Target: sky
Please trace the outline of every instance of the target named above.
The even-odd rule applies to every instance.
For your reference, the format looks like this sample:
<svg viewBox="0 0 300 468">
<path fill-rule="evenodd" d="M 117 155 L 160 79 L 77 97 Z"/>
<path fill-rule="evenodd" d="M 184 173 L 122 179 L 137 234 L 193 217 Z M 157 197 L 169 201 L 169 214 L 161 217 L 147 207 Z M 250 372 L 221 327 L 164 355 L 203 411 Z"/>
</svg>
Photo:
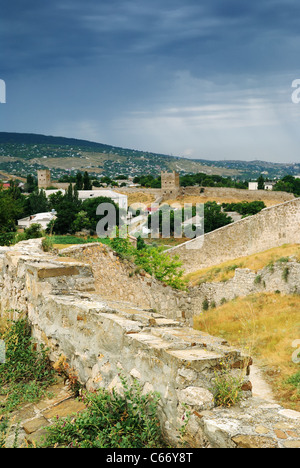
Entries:
<svg viewBox="0 0 300 468">
<path fill-rule="evenodd" d="M 199 159 L 220 160 L 233 159 L 299 163 L 300 125 L 300 80 L 300 51 L 300 0 L 52 0 L 46 3 L 39 0 L 0 0 L 0 79 L 6 83 L 6 102 L 0 104 L 0 131 L 32 133 L 85 139 L 121 147 Z"/>
</svg>

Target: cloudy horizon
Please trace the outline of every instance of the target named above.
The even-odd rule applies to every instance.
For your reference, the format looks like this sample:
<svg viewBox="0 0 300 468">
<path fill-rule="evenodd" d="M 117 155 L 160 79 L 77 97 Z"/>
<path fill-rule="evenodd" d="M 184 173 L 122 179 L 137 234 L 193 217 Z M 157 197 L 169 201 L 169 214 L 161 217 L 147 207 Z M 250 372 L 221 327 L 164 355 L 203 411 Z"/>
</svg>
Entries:
<svg viewBox="0 0 300 468">
<path fill-rule="evenodd" d="M 293 81 L 300 78 L 299 60 L 300 34 L 298 23 L 300 6 L 295 0 L 255 0 L 251 2 L 236 0 L 154 0 L 150 2 L 145 0 L 53 0 L 48 4 L 35 0 L 5 2 L 1 0 L 0 37 L 0 78 L 6 82 L 6 104 L 0 104 L 0 131 L 44 134 L 89 140 L 110 145 L 191 158 L 218 160 L 231 159 L 282 162 L 299 162 L 300 124 L 300 104 L 292 101 Z"/>
</svg>

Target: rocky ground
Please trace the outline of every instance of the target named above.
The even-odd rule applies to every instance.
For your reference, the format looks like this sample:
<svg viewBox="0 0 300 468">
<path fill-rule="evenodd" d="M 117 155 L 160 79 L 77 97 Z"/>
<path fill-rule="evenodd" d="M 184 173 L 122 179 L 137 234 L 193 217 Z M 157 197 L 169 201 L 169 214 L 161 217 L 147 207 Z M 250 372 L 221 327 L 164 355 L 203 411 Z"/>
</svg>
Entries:
<svg viewBox="0 0 300 468">
<path fill-rule="evenodd" d="M 49 397 L 35 403 L 26 404 L 12 414 L 10 431 L 6 443 L 6 448 L 10 448 L 14 445 L 16 431 L 18 434 L 17 446 L 20 448 L 35 447 L 42 442 L 46 435 L 46 428 L 59 418 L 73 415 L 84 410 L 85 405 L 73 397 L 64 381 L 61 379 L 53 386 L 49 387 Z"/>
</svg>

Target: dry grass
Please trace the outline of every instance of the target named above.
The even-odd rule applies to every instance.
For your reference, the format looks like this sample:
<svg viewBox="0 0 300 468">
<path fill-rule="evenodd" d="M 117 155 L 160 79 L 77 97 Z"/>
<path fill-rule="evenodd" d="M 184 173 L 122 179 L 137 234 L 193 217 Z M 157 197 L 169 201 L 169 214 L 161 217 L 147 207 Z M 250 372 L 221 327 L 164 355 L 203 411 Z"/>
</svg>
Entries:
<svg viewBox="0 0 300 468">
<path fill-rule="evenodd" d="M 74 247 L 82 244 L 54 244 L 53 247 L 54 249 L 61 250 L 71 247 Z"/>
<path fill-rule="evenodd" d="M 300 411 L 300 400 L 299 389 L 287 384 L 286 380 L 299 371 L 299 365 L 293 362 L 292 358 L 294 351 L 293 342 L 300 339 L 300 295 L 283 296 L 276 294 L 258 294 L 232 301 L 217 308 L 204 313 L 194 319 L 194 328 L 227 339 L 232 346 L 237 346 L 259 360 L 267 368 L 267 375 L 272 386 L 276 398 L 283 406 Z"/>
<path fill-rule="evenodd" d="M 270 249 L 260 253 L 238 258 L 233 261 L 231 260 L 215 266 L 206 268 L 190 274 L 186 276 L 192 286 L 195 286 L 204 282 L 220 282 L 229 280 L 234 276 L 236 268 L 247 268 L 256 272 L 271 264 L 281 260 L 287 259 L 289 257 L 293 256 L 298 261 L 300 261 L 300 244 L 284 244 L 283 246 Z"/>
<path fill-rule="evenodd" d="M 274 198 L 270 199 L 262 197 L 258 197 L 251 199 L 245 198 L 245 200 L 241 197 L 240 198 L 234 197 L 216 197 L 194 196 L 190 196 L 178 197 L 175 201 L 183 206 L 185 202 L 186 203 L 190 203 L 194 205 L 198 203 L 205 203 L 214 201 L 221 204 L 224 203 L 240 203 L 244 201 L 263 201 L 267 207 L 274 206 L 284 202 L 282 198 L 276 197 L 276 193 L 274 191 Z M 171 205 L 175 200 L 170 200 L 166 202 Z M 250 192 L 247 192 L 248 197 Z"/>
<path fill-rule="evenodd" d="M 155 201 L 156 197 L 154 194 L 145 192 L 132 192 L 122 191 L 122 188 L 118 189 L 116 189 L 117 192 L 123 194 L 127 195 L 128 199 L 128 206 L 130 206 L 134 204 L 140 204 L 148 206 Z"/>
</svg>

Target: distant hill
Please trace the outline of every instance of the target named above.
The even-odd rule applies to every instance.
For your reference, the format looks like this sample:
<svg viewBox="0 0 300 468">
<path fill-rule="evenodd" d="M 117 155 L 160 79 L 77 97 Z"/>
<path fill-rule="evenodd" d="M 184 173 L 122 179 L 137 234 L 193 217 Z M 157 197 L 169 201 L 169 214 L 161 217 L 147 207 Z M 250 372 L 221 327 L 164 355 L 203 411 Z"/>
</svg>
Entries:
<svg viewBox="0 0 300 468">
<path fill-rule="evenodd" d="M 236 178 L 256 178 L 263 172 L 268 172 L 269 178 L 280 177 L 286 174 L 300 174 L 300 166 L 268 163 L 257 161 L 250 162 L 236 161 L 215 161 L 191 159 L 124 148 L 78 139 L 34 134 L 12 133 L 0 132 L 0 174 L 9 176 L 24 177 L 30 173 L 34 174 L 38 169 L 49 168 L 52 174 L 52 180 L 57 179 L 65 174 L 76 173 L 80 171 L 87 171 L 94 177 L 104 176 L 129 175 L 134 176 L 145 174 L 159 175 L 162 170 L 176 170 L 182 175 L 201 172 Z"/>
</svg>

